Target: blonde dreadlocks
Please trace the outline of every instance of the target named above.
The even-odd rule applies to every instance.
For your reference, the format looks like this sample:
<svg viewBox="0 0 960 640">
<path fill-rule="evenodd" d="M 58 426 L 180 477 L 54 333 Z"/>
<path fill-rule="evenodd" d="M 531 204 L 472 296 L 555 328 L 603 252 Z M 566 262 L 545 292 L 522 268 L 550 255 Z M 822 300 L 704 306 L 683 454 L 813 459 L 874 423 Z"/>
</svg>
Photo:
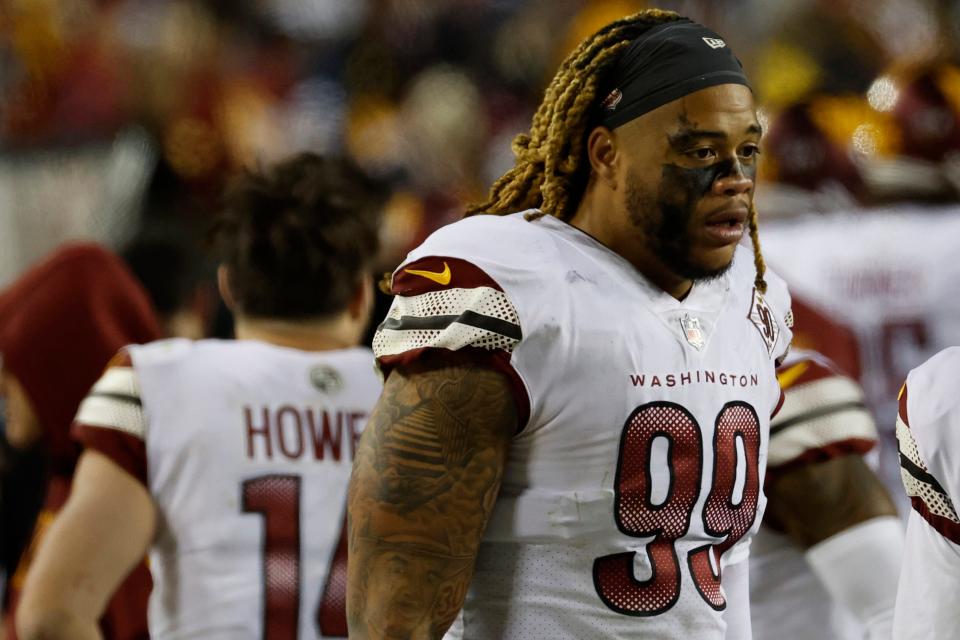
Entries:
<svg viewBox="0 0 960 640">
<path fill-rule="evenodd" d="M 528 209 L 538 209 L 539 213 L 528 215 L 529 220 L 545 215 L 552 215 L 562 220 L 569 220 L 575 212 L 589 176 L 589 164 L 585 161 L 584 145 L 603 80 L 617 62 L 622 52 L 638 37 L 653 27 L 682 19 L 681 15 L 668 11 L 649 9 L 611 23 L 581 43 L 563 62 L 545 92 L 544 98 L 534 115 L 529 133 L 516 136 L 511 146 L 516 158 L 515 166 L 493 184 L 487 201 L 470 207 L 465 215 L 485 214 L 504 215 Z M 751 206 L 749 221 L 749 233 L 753 244 L 756 273 L 755 285 L 761 293 L 766 293 L 765 265 L 760 249 L 756 209 Z"/>
</svg>

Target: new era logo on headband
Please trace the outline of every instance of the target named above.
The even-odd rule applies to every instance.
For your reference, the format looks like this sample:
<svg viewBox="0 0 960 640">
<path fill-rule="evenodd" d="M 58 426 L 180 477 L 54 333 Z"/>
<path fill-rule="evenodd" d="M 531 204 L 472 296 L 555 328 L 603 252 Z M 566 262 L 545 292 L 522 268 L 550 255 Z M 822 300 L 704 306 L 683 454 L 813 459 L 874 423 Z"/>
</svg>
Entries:
<svg viewBox="0 0 960 640">
<path fill-rule="evenodd" d="M 709 46 L 714 49 L 724 48 L 726 45 L 723 39 L 716 38 L 704 37 L 701 39 Z"/>
</svg>

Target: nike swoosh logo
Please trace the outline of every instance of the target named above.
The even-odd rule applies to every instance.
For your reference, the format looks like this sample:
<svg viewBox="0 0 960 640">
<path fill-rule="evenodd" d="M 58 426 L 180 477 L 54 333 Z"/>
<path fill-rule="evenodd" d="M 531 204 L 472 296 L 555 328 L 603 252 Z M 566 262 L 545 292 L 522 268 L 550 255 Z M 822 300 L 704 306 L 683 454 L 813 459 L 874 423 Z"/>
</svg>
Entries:
<svg viewBox="0 0 960 640">
<path fill-rule="evenodd" d="M 403 270 L 407 273 L 423 277 L 436 282 L 442 285 L 448 285 L 451 281 L 452 274 L 448 264 L 444 262 L 444 270 L 440 272 L 436 272 L 423 270 L 409 269 Z"/>
<path fill-rule="evenodd" d="M 791 386 L 806 372 L 809 367 L 809 363 L 805 362 L 801 362 L 783 371 L 777 375 L 777 378 L 781 388 L 785 390 Z"/>
</svg>

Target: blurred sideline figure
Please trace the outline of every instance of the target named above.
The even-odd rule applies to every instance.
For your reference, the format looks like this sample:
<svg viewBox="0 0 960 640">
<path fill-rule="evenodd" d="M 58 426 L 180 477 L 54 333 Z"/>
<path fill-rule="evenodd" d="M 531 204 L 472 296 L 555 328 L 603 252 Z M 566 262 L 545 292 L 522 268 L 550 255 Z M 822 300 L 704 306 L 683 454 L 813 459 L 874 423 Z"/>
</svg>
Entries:
<svg viewBox="0 0 960 640">
<path fill-rule="evenodd" d="M 6 439 L 13 450 L 23 451 L 40 448 L 49 466 L 43 509 L 38 516 L 32 542 L 9 581 L 8 611 L 16 612 L 23 583 L 35 551 L 67 499 L 80 448 L 69 436 L 69 427 L 81 401 L 118 349 L 125 345 L 157 339 L 161 334 L 153 309 L 144 291 L 117 257 L 94 245 L 72 245 L 61 249 L 44 262 L 28 271 L 0 296 L 0 353 L 3 359 L 0 375 L 0 392 L 6 399 Z M 149 575 L 143 566 L 134 569 L 141 556 L 130 563 L 106 595 L 91 624 L 101 619 L 100 628 L 106 639 L 146 638 L 146 602 L 150 587 Z M 134 573 L 108 604 L 109 597 L 132 569 Z M 14 639 L 13 616 L 7 618 L 8 640 Z M 81 530 L 65 524 L 65 535 L 81 535 Z M 18 487 L 4 487 L 5 494 L 15 492 Z"/>
<path fill-rule="evenodd" d="M 387 384 L 360 447 L 351 484 L 349 617 L 352 637 L 549 638 L 749 638 L 748 547 L 765 505 L 762 488 L 769 421 L 782 399 L 774 368 L 790 345 L 789 296 L 781 280 L 764 268 L 752 199 L 761 129 L 741 65 L 719 34 L 670 12 L 648 10 L 611 22 L 583 41 L 559 67 L 528 132 L 515 138 L 516 165 L 494 184 L 488 201 L 469 210 L 467 218 L 436 231 L 393 274 L 394 303 L 373 344 Z M 754 248 L 738 246 L 749 232 Z"/>
<path fill-rule="evenodd" d="M 865 95 L 851 93 L 835 94 L 814 90 L 777 111 L 766 135 L 762 172 L 764 182 L 758 190 L 758 204 L 767 216 L 779 217 L 851 210 L 860 207 L 956 203 L 960 192 L 960 69 L 952 65 L 934 62 L 893 70 L 876 78 Z"/>
<path fill-rule="evenodd" d="M 775 117 L 766 145 L 764 176 L 776 179 L 776 185 L 762 185 L 758 198 L 766 192 L 764 242 L 767 258 L 789 284 L 796 314 L 795 344 L 801 345 L 805 336 L 812 338 L 808 346 L 829 357 L 862 385 L 867 406 L 879 424 L 877 470 L 903 515 L 909 507 L 900 488 L 900 468 L 892 425 L 896 394 L 908 371 L 947 346 L 960 343 L 960 262 L 955 260 L 956 238 L 960 237 L 960 209 L 956 205 L 960 182 L 952 181 L 960 154 L 960 71 L 955 66 L 935 61 L 890 71 L 876 78 L 864 96 L 813 94 Z M 828 316 L 853 338 L 858 364 L 855 371 L 847 368 L 849 347 L 836 339 L 837 331 L 823 331 L 800 312 L 801 304 Z M 792 199 L 781 197 L 787 191 L 795 195 Z M 791 213 L 808 213 L 785 219 Z"/>
<path fill-rule="evenodd" d="M 146 290 L 157 312 L 165 337 L 179 337 L 198 339 L 209 336 L 216 295 L 212 265 L 208 265 L 206 257 L 193 239 L 203 234 L 197 232 L 196 226 L 165 219 L 162 225 L 156 222 L 143 229 L 120 250 L 120 255 Z"/>
<path fill-rule="evenodd" d="M 862 385 L 867 406 L 879 424 L 879 474 L 896 499 L 902 513 L 907 509 L 900 489 L 897 449 L 889 418 L 896 413 L 895 396 L 908 370 L 948 345 L 960 343 L 960 261 L 955 260 L 957 240 L 960 236 L 960 209 L 953 207 L 927 207 L 903 204 L 894 208 L 842 211 L 806 219 L 770 221 L 765 225 L 764 246 L 769 259 L 790 284 L 793 295 L 832 319 L 855 336 Z M 796 334 L 813 336 L 813 347 L 837 362 L 830 345 L 818 344 L 830 338 L 817 336 L 818 327 L 809 327 L 797 316 Z"/>
<path fill-rule="evenodd" d="M 956 638 L 960 627 L 960 518 L 956 506 L 960 496 L 960 399 L 957 386 L 960 379 L 960 347 L 949 347 L 910 372 L 900 392 L 896 432 L 898 438 L 903 486 L 911 504 L 908 520 L 904 556 L 894 618 L 894 640 L 946 640 Z"/>
<path fill-rule="evenodd" d="M 765 490 L 769 505 L 751 550 L 751 607 L 754 637 L 758 640 L 785 638 L 792 640 L 888 640 L 890 636 L 903 542 L 902 526 L 888 492 L 862 456 L 876 444 L 876 429 L 858 384 L 818 353 L 794 348 L 777 373 L 785 394 L 784 406 L 772 422 Z"/>
<path fill-rule="evenodd" d="M 77 470 L 75 488 L 27 580 L 18 626 L 23 640 L 46 638 L 82 639 L 99 637 L 94 622 L 122 575 L 149 549 L 155 587 L 150 602 L 150 637 L 239 638 L 345 636 L 345 577 L 344 496 L 357 439 L 380 389 L 370 350 L 357 346 L 368 319 L 373 284 L 367 272 L 377 249 L 377 223 L 384 196 L 380 187 L 348 162 L 304 153 L 265 172 L 245 174 L 232 185 L 214 232 L 220 255 L 219 285 L 223 296 L 236 315 L 237 341 L 173 339 L 122 350 L 81 405 L 73 431 L 86 448 Z"/>
<path fill-rule="evenodd" d="M 41 446 L 32 446 L 26 449 L 19 449 L 10 446 L 6 438 L 5 401 L 0 391 L 0 555 L 0 624 L 0 639 L 4 638 L 4 612 L 8 579 L 16 570 L 22 553 L 28 544 L 39 512 L 43 503 L 46 486 L 46 459 Z"/>
<path fill-rule="evenodd" d="M 201 337 L 210 326 L 215 292 L 215 278 L 209 278 L 206 262 L 190 240 L 192 230 L 169 219 L 161 232 L 154 226 L 137 234 L 118 254 L 146 293 L 165 337 Z M 44 447 L 38 446 L 20 449 L 9 446 L 6 439 L 0 435 L 0 553 L 0 599 L 6 578 L 14 574 L 20 555 L 30 539 L 46 486 L 47 461 Z M 0 414 L 0 434 L 3 430 L 3 416 Z"/>
<path fill-rule="evenodd" d="M 847 149 L 823 128 L 815 115 L 821 111 L 817 97 L 813 96 L 786 106 L 776 115 L 764 137 L 764 151 L 760 175 L 763 181 L 758 188 L 758 206 L 765 216 L 770 215 L 777 217 L 820 212 L 852 207 L 868 203 L 872 195 L 863 180 L 861 169 Z"/>
</svg>

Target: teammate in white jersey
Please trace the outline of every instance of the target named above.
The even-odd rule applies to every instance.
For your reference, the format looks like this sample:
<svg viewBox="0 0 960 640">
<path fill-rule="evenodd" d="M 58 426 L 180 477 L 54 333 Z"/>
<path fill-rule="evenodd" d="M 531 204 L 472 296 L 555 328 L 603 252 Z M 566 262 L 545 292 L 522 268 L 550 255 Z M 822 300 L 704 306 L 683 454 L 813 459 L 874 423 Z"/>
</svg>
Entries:
<svg viewBox="0 0 960 640">
<path fill-rule="evenodd" d="M 394 303 L 373 344 L 387 383 L 359 449 L 352 480 L 348 614 L 352 638 L 440 638 L 462 614 L 449 636 L 476 639 L 750 638 L 747 544 L 760 519 L 770 417 L 781 398 L 774 367 L 790 345 L 789 298 L 781 279 L 763 270 L 751 200 L 760 130 L 742 68 L 718 34 L 669 12 L 641 12 L 603 28 L 572 53 L 550 85 L 529 134 L 516 139 L 517 166 L 494 185 L 489 201 L 469 212 L 478 214 L 437 231 L 393 274 Z M 748 226 L 755 241 L 754 252 L 737 246 Z"/>
<path fill-rule="evenodd" d="M 856 338 L 862 373 L 859 379 L 865 392 L 868 407 L 877 421 L 880 438 L 879 473 L 899 503 L 902 514 L 910 508 L 899 489 L 899 467 L 891 417 L 896 413 L 896 395 L 909 370 L 946 347 L 960 343 L 960 260 L 955 259 L 957 240 L 960 235 L 960 206 L 936 208 L 902 205 L 888 209 L 841 211 L 830 215 L 812 216 L 786 221 L 770 220 L 764 227 L 764 253 L 788 282 L 792 293 L 846 327 Z M 829 345 L 815 344 L 814 348 L 840 363 Z M 797 312 L 797 333 L 807 333 L 803 316 Z"/>
<path fill-rule="evenodd" d="M 894 640 L 943 640 L 956 638 L 960 629 L 960 518 L 956 507 L 960 494 L 960 396 L 957 389 L 960 378 L 960 347 L 951 347 L 939 353 L 909 373 L 900 394 L 896 431 L 899 444 L 902 480 L 912 506 L 908 521 L 904 556 L 894 618 Z"/>
<path fill-rule="evenodd" d="M 365 274 L 375 253 L 382 190 L 348 162 L 303 153 L 261 174 L 245 174 L 230 190 L 216 232 L 222 259 L 219 276 L 222 295 L 236 315 L 236 341 L 162 341 L 121 351 L 80 406 L 73 431 L 86 448 L 78 467 L 71 497 L 47 537 L 28 578 L 17 624 L 22 640 L 60 638 L 74 640 L 99 637 L 95 625 L 108 596 L 125 573 L 148 551 L 154 586 L 148 610 L 151 638 L 285 639 L 345 636 L 345 494 L 358 437 L 380 390 L 370 349 L 358 347 L 372 304 L 372 282 Z"/>
<path fill-rule="evenodd" d="M 840 640 L 889 639 L 903 543 L 902 527 L 887 491 L 862 456 L 876 444 L 876 429 L 859 385 L 818 353 L 794 348 L 777 373 L 786 397 L 782 409 L 772 422 L 765 492 L 769 501 L 764 521 L 751 547 L 751 613 L 756 640 Z"/>
</svg>

